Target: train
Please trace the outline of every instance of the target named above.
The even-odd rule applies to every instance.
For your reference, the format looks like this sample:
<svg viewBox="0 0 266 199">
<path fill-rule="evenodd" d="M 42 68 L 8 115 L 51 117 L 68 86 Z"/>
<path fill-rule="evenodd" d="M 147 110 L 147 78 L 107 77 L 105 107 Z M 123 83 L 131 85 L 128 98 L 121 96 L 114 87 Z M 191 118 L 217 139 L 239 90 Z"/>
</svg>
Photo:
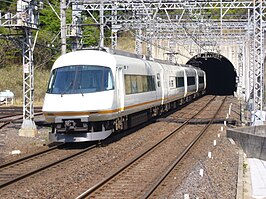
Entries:
<svg viewBox="0 0 266 199">
<path fill-rule="evenodd" d="M 49 135 L 50 141 L 57 142 L 81 142 L 101 140 L 105 139 L 113 133 L 133 127 L 142 123 L 165 112 L 176 108 L 185 103 L 205 94 L 206 86 L 206 74 L 202 69 L 187 65 L 173 64 L 143 57 L 128 53 L 123 53 L 109 49 L 101 50 L 96 49 L 90 50 L 88 49 L 71 52 L 60 56 L 53 64 L 42 110 L 46 121 L 51 124 L 52 129 Z"/>
</svg>

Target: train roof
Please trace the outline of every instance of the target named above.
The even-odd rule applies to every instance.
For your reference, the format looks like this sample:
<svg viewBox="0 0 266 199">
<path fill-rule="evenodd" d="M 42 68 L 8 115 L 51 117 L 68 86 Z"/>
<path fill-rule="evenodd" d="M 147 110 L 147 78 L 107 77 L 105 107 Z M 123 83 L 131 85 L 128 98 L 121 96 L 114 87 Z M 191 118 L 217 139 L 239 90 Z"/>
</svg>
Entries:
<svg viewBox="0 0 266 199">
<path fill-rule="evenodd" d="M 110 49 L 106 48 L 102 48 L 98 49 L 85 49 L 79 50 L 61 55 L 55 62 L 53 66 L 53 69 L 65 66 L 74 65 L 81 65 L 88 64 L 88 60 L 91 66 L 92 65 L 112 66 L 116 66 L 116 62 L 120 59 L 118 57 L 123 58 L 121 57 L 130 58 L 133 60 L 137 63 L 141 62 L 146 61 L 163 64 L 164 65 L 175 65 L 181 67 L 196 68 L 198 68 L 190 65 L 178 64 L 174 64 L 166 60 L 152 59 L 152 58 L 139 55 L 132 53 L 119 50 Z"/>
<path fill-rule="evenodd" d="M 171 62 L 168 60 L 163 60 L 154 58 L 144 55 L 139 55 L 129 52 L 116 49 L 104 48 L 89 48 L 85 50 L 96 50 L 107 52 L 113 55 L 119 55 L 127 57 L 139 59 L 143 60 L 152 61 L 163 64 L 176 65 L 180 66 L 180 64 L 175 64 Z M 82 49 L 84 50 L 86 49 Z"/>
<path fill-rule="evenodd" d="M 103 51 L 93 50 L 83 50 L 79 51 L 76 51 L 68 53 L 65 54 L 60 56 L 55 62 L 53 66 L 53 69 L 65 66 L 74 65 L 82 65 L 90 63 L 90 65 L 100 65 L 104 66 L 115 65 L 116 60 L 115 59 L 112 55 L 108 53 Z"/>
</svg>

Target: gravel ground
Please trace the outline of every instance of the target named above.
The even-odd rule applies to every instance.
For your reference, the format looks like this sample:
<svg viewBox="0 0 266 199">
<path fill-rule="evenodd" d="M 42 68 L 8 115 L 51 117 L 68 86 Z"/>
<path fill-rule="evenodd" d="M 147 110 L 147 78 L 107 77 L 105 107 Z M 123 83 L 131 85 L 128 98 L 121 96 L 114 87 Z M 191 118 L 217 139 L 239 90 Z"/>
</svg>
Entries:
<svg viewBox="0 0 266 199">
<path fill-rule="evenodd" d="M 208 132 L 209 136 L 203 141 L 197 144 L 197 150 L 193 150 L 193 154 L 190 153 L 190 155 L 184 159 L 183 164 L 173 171 L 171 175 L 165 180 L 163 188 L 159 190 L 155 198 L 185 198 L 185 194 L 191 198 L 207 198 L 228 199 L 235 198 L 236 194 L 236 189 L 238 166 L 238 148 L 230 143 L 224 136 L 224 133 L 218 131 L 220 125 L 215 125 Z M 218 138 L 215 132 L 219 132 L 221 136 Z M 214 138 L 216 141 L 216 146 L 213 145 Z M 207 156 L 210 151 L 211 153 L 211 157 Z M 199 173 L 202 169 L 202 175 Z M 212 136 L 210 136 L 211 132 Z"/>
<path fill-rule="evenodd" d="M 49 143 L 48 136 L 49 128 L 45 127 L 38 127 L 38 134 L 34 137 L 22 137 L 18 135 L 18 132 L 21 126 L 21 123 L 13 123 L 0 130 L 0 134 L 2 135 L 0 138 L 3 141 L 4 145 L 0 146 L 0 164 L 10 161 L 29 154 L 34 153 L 37 151 L 42 150 L 49 147 L 47 146 Z M 43 116 L 39 116 L 34 119 L 38 120 L 44 120 Z M 14 154 L 12 154 L 12 150 Z"/>
<path fill-rule="evenodd" d="M 0 198 L 71 198 L 75 197 L 94 184 L 99 181 L 102 177 L 107 176 L 110 171 L 123 163 L 165 136 L 166 132 L 178 126 L 178 123 L 158 122 L 126 136 L 120 134 L 114 137 L 115 141 L 103 147 L 98 148 L 89 158 L 85 156 L 65 165 L 58 166 L 50 170 L 41 174 L 20 182 L 19 186 L 15 185 L 9 189 L 3 190 L 0 194 Z M 213 159 L 206 158 L 207 151 L 199 152 L 199 155 L 194 155 L 196 160 L 201 159 L 204 153 L 204 166 L 208 168 L 208 175 L 203 175 L 203 178 L 198 176 L 198 171 L 203 165 L 202 161 L 196 161 L 188 170 L 188 175 L 181 177 L 183 184 L 179 187 L 173 187 L 173 192 L 167 197 L 172 198 L 178 198 L 183 194 L 190 194 L 190 198 L 194 198 L 199 192 L 206 193 L 213 188 L 214 192 L 206 194 L 204 198 L 226 198 L 234 192 L 236 192 L 236 184 L 235 180 L 237 177 L 235 171 L 238 165 L 237 147 L 231 145 L 225 136 L 225 131 L 220 131 L 219 140 L 213 154 Z M 1 159 L 2 162 L 10 160 L 48 147 L 48 128 L 42 128 L 38 129 L 40 133 L 34 138 L 18 137 L 18 130 L 21 124 L 12 124 L 1 130 L 0 134 L 5 134 L 4 145 L 0 147 Z M 239 105 L 235 98 L 230 98 L 229 101 L 233 103 L 231 116 L 239 120 Z M 21 150 L 21 155 L 11 155 L 12 150 Z M 228 107 L 223 112 L 221 117 L 225 117 Z M 223 125 L 217 125 L 216 133 Z M 42 120 L 41 116 L 35 120 Z M 190 109 L 192 104 L 186 107 Z M 211 141 L 208 145 L 213 146 Z M 180 112 L 184 112 L 183 108 Z M 217 133 L 214 136 L 218 137 Z"/>
</svg>

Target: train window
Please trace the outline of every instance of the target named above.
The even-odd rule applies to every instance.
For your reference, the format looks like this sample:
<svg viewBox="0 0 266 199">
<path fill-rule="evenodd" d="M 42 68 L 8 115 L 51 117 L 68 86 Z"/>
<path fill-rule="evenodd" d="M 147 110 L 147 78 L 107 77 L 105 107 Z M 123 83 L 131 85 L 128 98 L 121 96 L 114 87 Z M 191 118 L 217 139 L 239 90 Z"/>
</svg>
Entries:
<svg viewBox="0 0 266 199">
<path fill-rule="evenodd" d="M 169 87 L 172 88 L 176 88 L 176 78 L 174 77 L 169 77 Z"/>
<path fill-rule="evenodd" d="M 137 78 L 137 93 L 139 93 L 144 92 L 143 85 L 143 76 L 136 76 Z"/>
<path fill-rule="evenodd" d="M 204 77 L 203 76 L 199 76 L 199 81 L 200 85 L 202 83 L 204 83 Z"/>
<path fill-rule="evenodd" d="M 52 74 L 50 80 L 51 83 L 49 83 L 47 92 L 55 94 L 70 94 L 87 93 L 103 91 L 110 90 L 114 89 L 114 84 L 112 72 L 110 68 L 106 67 L 98 66 L 76 65 L 74 66 L 67 66 L 55 69 Z"/>
<path fill-rule="evenodd" d="M 157 73 L 157 80 L 160 80 L 160 75 L 161 74 Z"/>
<path fill-rule="evenodd" d="M 195 77 L 191 76 L 192 77 L 187 77 L 187 84 L 190 85 L 195 85 Z"/>
<path fill-rule="evenodd" d="M 125 84 L 125 93 L 128 94 L 141 93 L 150 91 L 154 91 L 155 89 L 154 77 L 153 76 L 135 75 L 126 75 L 124 76 Z"/>
<path fill-rule="evenodd" d="M 131 76 L 131 87 L 132 93 L 137 93 L 138 92 L 137 77 L 138 76 Z"/>
<path fill-rule="evenodd" d="M 52 84 L 54 83 L 55 75 L 55 71 L 57 70 L 53 70 L 51 74 L 50 80 L 49 80 L 47 92 L 49 93 L 50 92 L 52 88 Z"/>
<path fill-rule="evenodd" d="M 124 79 L 125 81 L 125 90 L 126 94 L 132 94 L 131 85 L 131 76 L 129 75 L 125 75 Z"/>
<path fill-rule="evenodd" d="M 148 84 L 148 77 L 150 76 L 142 76 L 142 84 L 143 92 L 145 92 L 149 91 Z"/>
<path fill-rule="evenodd" d="M 184 87 L 184 77 L 176 77 L 176 88 L 180 87 Z"/>
<path fill-rule="evenodd" d="M 148 84 L 148 91 L 155 91 L 156 90 L 155 85 L 155 80 L 154 76 L 147 76 Z"/>
</svg>

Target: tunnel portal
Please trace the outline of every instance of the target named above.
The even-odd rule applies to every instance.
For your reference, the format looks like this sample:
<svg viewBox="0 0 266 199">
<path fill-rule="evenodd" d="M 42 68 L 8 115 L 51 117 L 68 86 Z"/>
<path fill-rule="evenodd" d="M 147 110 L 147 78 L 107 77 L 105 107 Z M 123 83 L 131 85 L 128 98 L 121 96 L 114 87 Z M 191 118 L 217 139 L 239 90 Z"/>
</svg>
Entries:
<svg viewBox="0 0 266 199">
<path fill-rule="evenodd" d="M 236 76 L 237 76 L 233 65 L 232 64 L 228 59 L 221 55 L 214 53 L 203 53 L 205 54 L 200 54 L 195 56 L 186 63 L 200 68 L 206 72 L 206 79 L 207 85 L 206 90 L 206 94 L 213 95 L 233 95 L 236 90 Z"/>
</svg>

